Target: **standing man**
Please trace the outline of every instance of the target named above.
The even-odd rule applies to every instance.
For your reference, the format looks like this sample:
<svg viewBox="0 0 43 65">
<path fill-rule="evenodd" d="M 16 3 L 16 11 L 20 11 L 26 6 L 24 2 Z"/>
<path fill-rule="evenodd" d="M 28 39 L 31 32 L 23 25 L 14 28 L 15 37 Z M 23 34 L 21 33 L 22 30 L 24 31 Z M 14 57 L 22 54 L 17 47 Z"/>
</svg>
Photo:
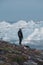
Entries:
<svg viewBox="0 0 43 65">
<path fill-rule="evenodd" d="M 23 36 L 22 32 L 21 27 L 18 32 L 19 42 L 20 46 L 23 38 Z"/>
</svg>

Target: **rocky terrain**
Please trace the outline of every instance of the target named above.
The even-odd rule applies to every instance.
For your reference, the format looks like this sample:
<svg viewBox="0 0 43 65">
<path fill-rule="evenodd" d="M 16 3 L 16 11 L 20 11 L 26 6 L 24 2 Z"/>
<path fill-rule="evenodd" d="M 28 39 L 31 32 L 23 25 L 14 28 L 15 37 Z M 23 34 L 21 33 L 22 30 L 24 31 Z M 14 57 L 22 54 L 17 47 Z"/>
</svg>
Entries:
<svg viewBox="0 0 43 65">
<path fill-rule="evenodd" d="M 43 50 L 31 49 L 30 47 L 22 45 L 17 45 L 11 44 L 8 42 L 4 41 L 0 41 L 0 65 L 43 65 Z"/>
</svg>

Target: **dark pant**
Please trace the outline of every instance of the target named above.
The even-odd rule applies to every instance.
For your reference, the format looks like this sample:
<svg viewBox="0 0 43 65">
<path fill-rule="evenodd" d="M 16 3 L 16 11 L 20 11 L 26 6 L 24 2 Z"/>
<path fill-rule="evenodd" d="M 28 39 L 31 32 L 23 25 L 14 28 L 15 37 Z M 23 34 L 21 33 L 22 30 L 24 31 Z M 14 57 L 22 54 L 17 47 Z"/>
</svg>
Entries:
<svg viewBox="0 0 43 65">
<path fill-rule="evenodd" d="M 23 38 L 19 38 L 19 43 L 21 46 L 22 39 Z"/>
</svg>

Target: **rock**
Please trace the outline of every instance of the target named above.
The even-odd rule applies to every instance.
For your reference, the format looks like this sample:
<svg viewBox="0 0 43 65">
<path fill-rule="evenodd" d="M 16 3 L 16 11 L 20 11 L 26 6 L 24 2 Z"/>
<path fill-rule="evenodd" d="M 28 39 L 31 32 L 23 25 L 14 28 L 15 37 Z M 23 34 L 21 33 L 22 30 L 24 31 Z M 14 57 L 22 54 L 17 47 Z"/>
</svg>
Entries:
<svg viewBox="0 0 43 65">
<path fill-rule="evenodd" d="M 37 61 L 38 65 L 43 65 L 43 60 L 39 58 L 37 58 Z"/>
<path fill-rule="evenodd" d="M 3 49 L 2 51 L 0 48 L 0 54 L 4 54 L 5 53 Z"/>
<path fill-rule="evenodd" d="M 0 60 L 0 64 L 6 63 L 4 61 Z"/>
<path fill-rule="evenodd" d="M 43 65 L 43 50 L 41 51 L 41 50 L 31 49 L 30 47 L 22 45 L 19 46 L 19 45 L 10 44 L 9 42 L 5 42 L 5 41 L 0 41 L 0 63 L 2 63 L 3 65 Z M 4 64 L 5 63 L 5 64 Z M 1 64 L 0 65 L 1 65 Z"/>
<path fill-rule="evenodd" d="M 29 60 L 28 61 L 23 63 L 23 65 L 37 65 L 37 63 L 33 62 L 35 61 Z"/>
<path fill-rule="evenodd" d="M 11 65 L 20 65 L 16 62 L 12 62 Z"/>
</svg>

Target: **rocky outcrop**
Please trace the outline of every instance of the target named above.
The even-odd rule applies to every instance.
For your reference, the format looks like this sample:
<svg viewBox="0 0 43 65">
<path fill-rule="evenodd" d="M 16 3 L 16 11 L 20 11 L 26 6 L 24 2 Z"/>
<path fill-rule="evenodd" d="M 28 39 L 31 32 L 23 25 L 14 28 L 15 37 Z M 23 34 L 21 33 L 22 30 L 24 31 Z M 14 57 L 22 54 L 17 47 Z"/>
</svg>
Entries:
<svg viewBox="0 0 43 65">
<path fill-rule="evenodd" d="M 0 42 L 0 65 L 43 65 L 43 50 L 41 50 L 31 49 L 30 47 L 21 45 L 22 46 L 18 45 L 10 44 L 9 42 L 1 41 Z"/>
</svg>

